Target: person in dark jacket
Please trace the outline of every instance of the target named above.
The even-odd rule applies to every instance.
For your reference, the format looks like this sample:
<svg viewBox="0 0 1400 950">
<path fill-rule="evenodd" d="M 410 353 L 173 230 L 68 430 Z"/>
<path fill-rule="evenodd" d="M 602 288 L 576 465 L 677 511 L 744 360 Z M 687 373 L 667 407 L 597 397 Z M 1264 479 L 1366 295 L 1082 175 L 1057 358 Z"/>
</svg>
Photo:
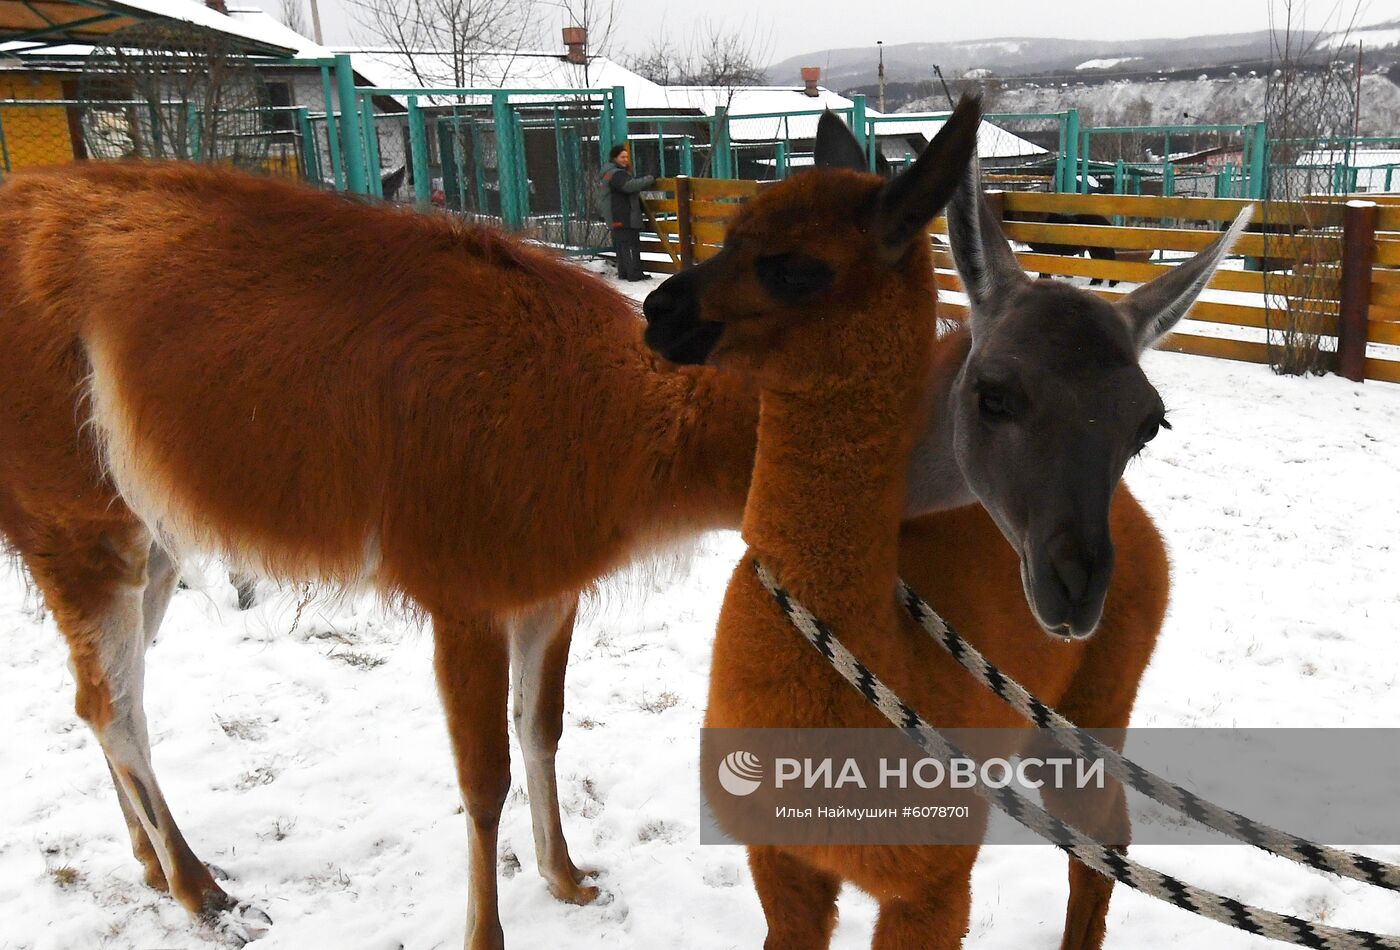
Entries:
<svg viewBox="0 0 1400 950">
<path fill-rule="evenodd" d="M 609 154 L 609 162 L 601 172 L 609 194 L 609 223 L 620 279 L 634 281 L 651 279 L 642 270 L 640 248 L 640 233 L 644 220 L 640 197 L 641 193 L 655 184 L 655 176 L 633 177 L 630 151 L 626 143 L 614 147 Z"/>
</svg>

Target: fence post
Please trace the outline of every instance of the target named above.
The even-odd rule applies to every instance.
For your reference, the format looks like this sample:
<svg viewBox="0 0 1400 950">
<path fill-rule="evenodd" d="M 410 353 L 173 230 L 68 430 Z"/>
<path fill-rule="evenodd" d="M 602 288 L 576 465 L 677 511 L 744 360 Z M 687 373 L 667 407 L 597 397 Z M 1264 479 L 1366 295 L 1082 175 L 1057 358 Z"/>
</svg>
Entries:
<svg viewBox="0 0 1400 950">
<path fill-rule="evenodd" d="M 710 176 L 713 178 L 726 179 L 733 177 L 733 166 L 729 127 L 728 108 L 716 108 L 711 146 Z"/>
<path fill-rule="evenodd" d="M 327 143 L 331 161 L 335 190 L 344 190 L 345 188 L 339 145 L 339 134 L 329 68 L 323 63 L 320 68 L 325 112 Z M 317 143 L 317 150 L 319 155 L 319 143 Z"/>
<path fill-rule="evenodd" d="M 419 207 L 425 209 L 430 208 L 432 190 L 429 175 L 425 120 L 416 96 L 408 96 L 408 114 L 412 169 L 414 181 L 415 200 Z"/>
<path fill-rule="evenodd" d="M 872 144 L 875 137 L 870 132 L 866 108 L 866 97 L 862 94 L 852 95 L 851 131 L 860 145 L 866 157 L 868 170 L 873 171 L 875 167 L 875 159 Z"/>
<path fill-rule="evenodd" d="M 516 194 L 514 161 L 515 152 L 511 142 L 512 125 L 510 121 L 508 95 L 499 92 L 492 94 L 493 125 L 495 137 L 495 151 L 497 167 L 497 191 L 503 225 L 506 230 L 513 230 L 519 225 L 515 207 Z"/>
<path fill-rule="evenodd" d="M 1250 150 L 1250 166 L 1248 174 L 1249 186 L 1247 196 L 1255 200 L 1264 200 L 1268 193 L 1267 170 L 1267 128 L 1265 122 L 1254 123 L 1252 146 Z"/>
<path fill-rule="evenodd" d="M 999 224 L 1005 221 L 1006 192 L 1002 190 L 988 190 L 984 192 L 987 203 L 992 213 L 993 217 Z"/>
<path fill-rule="evenodd" d="M 302 179 L 313 182 L 319 186 L 323 183 L 324 175 L 320 159 L 319 151 L 309 117 L 309 110 L 303 107 L 296 110 L 296 120 L 302 140 L 302 153 L 300 159 L 303 165 Z"/>
<path fill-rule="evenodd" d="M 692 227 L 691 182 L 689 175 L 681 175 L 676 178 L 677 222 L 677 236 L 681 269 L 691 267 L 695 262 L 695 252 Z"/>
<path fill-rule="evenodd" d="M 612 93 L 612 99 L 613 103 L 612 116 L 614 124 L 614 132 L 613 137 L 616 143 L 624 143 L 628 141 L 629 133 L 629 128 L 624 86 L 613 86 Z"/>
<path fill-rule="evenodd" d="M 1352 200 L 1344 208 L 1342 267 L 1338 337 L 1337 373 L 1357 383 L 1364 381 L 1372 271 L 1374 261 L 1377 206 L 1375 202 Z"/>
<path fill-rule="evenodd" d="M 185 157 L 197 162 L 205 161 L 202 153 L 201 120 L 201 113 L 196 103 L 190 101 L 186 106 L 186 134 L 185 139 L 189 154 Z"/>
<path fill-rule="evenodd" d="M 336 54 L 334 68 L 340 114 L 341 151 L 345 172 L 346 187 L 348 191 L 359 194 L 367 194 L 366 181 L 366 169 L 362 151 L 362 137 L 356 99 L 353 71 L 349 54 Z"/>
<path fill-rule="evenodd" d="M 382 198 L 382 170 L 378 142 L 378 137 L 371 96 L 357 96 L 359 101 L 361 128 L 364 135 L 363 158 L 365 169 L 365 189 L 363 193 L 375 197 Z"/>
<path fill-rule="evenodd" d="M 1065 176 L 1060 186 L 1062 192 L 1074 192 L 1078 191 L 1076 183 L 1078 172 L 1078 146 L 1080 131 L 1080 123 L 1078 109 L 1071 109 L 1066 112 L 1064 137 L 1062 143 L 1065 155 Z"/>
</svg>

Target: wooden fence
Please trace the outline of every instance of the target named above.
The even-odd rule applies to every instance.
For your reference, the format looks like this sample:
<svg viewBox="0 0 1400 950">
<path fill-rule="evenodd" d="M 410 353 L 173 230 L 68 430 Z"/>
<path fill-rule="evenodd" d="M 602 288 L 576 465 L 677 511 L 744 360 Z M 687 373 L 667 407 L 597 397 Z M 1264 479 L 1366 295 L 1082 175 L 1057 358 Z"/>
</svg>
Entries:
<svg viewBox="0 0 1400 950">
<path fill-rule="evenodd" d="M 1400 195 L 1391 202 L 1271 203 L 1256 211 L 1255 224 L 1271 228 L 1270 233 L 1246 232 L 1234 251 L 1253 269 L 1220 269 L 1209 286 L 1225 294 L 1209 294 L 1192 309 L 1190 320 L 1160 343 L 1162 349 L 1251 362 L 1269 362 L 1268 331 L 1277 331 L 1283 316 L 1278 307 L 1285 296 L 1305 294 L 1321 332 L 1336 339 L 1337 372 L 1349 378 L 1400 382 Z M 1171 265 L 1161 262 L 1203 249 L 1248 202 L 1234 199 L 1013 192 L 989 193 L 1007 237 L 1018 243 L 1114 249 L 1119 259 L 1107 260 L 1056 253 L 1018 252 L 1022 265 L 1032 273 L 1140 283 L 1167 271 Z M 657 181 L 663 197 L 646 199 L 652 231 L 643 235 L 642 250 L 654 256 L 645 264 L 652 272 L 671 273 L 719 253 L 728 219 L 768 182 L 678 178 Z M 962 291 L 945 242 L 946 223 L 941 217 L 932 226 L 939 288 Z M 1097 225 L 1045 220 L 1050 216 L 1095 215 L 1116 223 Z M 957 318 L 966 314 L 965 305 L 945 299 L 940 312 Z M 1097 292 L 1109 299 L 1119 298 L 1125 291 L 1105 287 Z M 1378 354 L 1367 355 L 1367 344 L 1382 344 Z"/>
</svg>

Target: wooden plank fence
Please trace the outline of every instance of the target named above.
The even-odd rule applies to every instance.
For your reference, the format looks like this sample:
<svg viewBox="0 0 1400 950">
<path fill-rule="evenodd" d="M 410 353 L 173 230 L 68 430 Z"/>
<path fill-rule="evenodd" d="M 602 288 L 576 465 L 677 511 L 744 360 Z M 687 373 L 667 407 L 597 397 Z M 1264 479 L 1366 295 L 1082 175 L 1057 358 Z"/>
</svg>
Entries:
<svg viewBox="0 0 1400 950">
<path fill-rule="evenodd" d="M 1325 334 L 1336 338 L 1337 372 L 1350 379 L 1400 382 L 1400 356 L 1367 356 L 1367 343 L 1400 347 L 1400 196 L 1379 196 L 1396 200 L 1380 201 L 1271 203 L 1256 210 L 1255 224 L 1270 227 L 1270 233 L 1245 233 L 1235 250 L 1257 269 L 1220 270 L 1208 286 L 1232 295 L 1199 301 L 1191 312 L 1190 332 L 1174 332 L 1161 342 L 1160 349 L 1260 363 L 1269 362 L 1269 346 L 1259 339 L 1241 339 L 1231 326 L 1256 331 L 1277 330 L 1282 315 L 1265 300 L 1305 294 Z M 1169 270 L 1171 261 L 1204 248 L 1249 201 L 1234 199 L 1015 192 L 989 192 L 1008 238 L 1023 244 L 1113 248 L 1121 259 L 1109 260 L 1031 251 L 1016 254 L 1030 273 L 1140 283 Z M 659 197 L 645 199 L 653 231 L 643 235 L 642 250 L 653 256 L 643 262 L 651 272 L 672 273 L 720 253 L 728 218 L 770 182 L 681 178 L 658 179 Z M 946 242 L 946 222 L 940 218 L 931 226 L 938 287 L 962 292 Z M 1107 225 L 1068 223 L 1048 217 L 1090 215 L 1113 222 Z M 967 314 L 964 304 L 945 299 L 940 312 L 959 319 Z M 1107 287 L 1094 289 L 1107 299 L 1117 299 L 1126 292 Z"/>
</svg>

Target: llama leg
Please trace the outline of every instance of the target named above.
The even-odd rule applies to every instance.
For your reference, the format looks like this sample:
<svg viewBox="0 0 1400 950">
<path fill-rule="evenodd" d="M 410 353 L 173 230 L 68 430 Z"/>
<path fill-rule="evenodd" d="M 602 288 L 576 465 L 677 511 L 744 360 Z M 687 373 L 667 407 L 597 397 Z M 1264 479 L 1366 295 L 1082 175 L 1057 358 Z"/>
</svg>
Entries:
<svg viewBox="0 0 1400 950">
<path fill-rule="evenodd" d="M 562 729 L 565 672 L 577 605 L 576 598 L 549 602 L 514 620 L 511 627 L 511 653 L 513 716 L 517 737 L 523 752 L 538 868 L 553 895 L 564 902 L 586 904 L 598 897 L 598 887 L 580 885 L 589 873 L 573 865 L 563 831 L 558 799 L 556 753 Z"/>
<path fill-rule="evenodd" d="M 145 647 L 149 648 L 155 637 L 178 580 L 174 562 L 158 544 L 153 544 L 149 552 L 146 571 L 147 577 L 142 609 Z M 145 868 L 145 883 L 153 889 L 167 893 L 169 888 L 157 853 L 124 789 L 121 781 L 109 765 L 109 769 L 132 843 L 133 854 Z"/>
<path fill-rule="evenodd" d="M 1042 800 L 1047 810 L 1093 837 L 1109 842 L 1118 850 L 1125 850 L 1130 832 L 1130 824 L 1124 791 L 1120 783 L 1110 776 L 1105 776 L 1104 787 L 1074 790 L 1055 789 L 1048 781 L 1040 790 Z M 1115 882 L 1071 858 L 1069 862 L 1069 894 L 1061 950 L 1100 950 L 1105 940 L 1107 911 Z M 1064 755 L 1064 750 L 1046 741 L 1036 753 L 1048 757 Z M 1095 715 L 1089 722 L 1104 721 Z"/>
<path fill-rule="evenodd" d="M 237 605 L 239 610 L 249 610 L 256 604 L 256 576 L 240 571 L 229 571 L 229 582 L 235 587 L 237 595 Z"/>
<path fill-rule="evenodd" d="M 924 887 L 916 896 L 887 899 L 881 902 L 871 950 L 954 950 L 961 947 L 969 926 L 971 901 L 971 861 L 962 865 L 958 872 L 942 878 L 936 885 Z"/>
<path fill-rule="evenodd" d="M 1061 950 L 1101 950 L 1106 936 L 1106 917 L 1115 881 L 1092 870 L 1076 860 L 1069 859 L 1069 894 Z M 1093 821 L 1077 821 L 1083 831 L 1094 837 L 1109 835 L 1113 841 L 1124 841 L 1130 823 L 1123 789 L 1118 781 L 1108 777 L 1104 789 L 1087 789 L 1073 794 L 1090 796 L 1090 799 L 1079 799 L 1074 807 L 1077 815 L 1095 815 Z M 1056 797 L 1064 794 L 1053 790 L 1047 785 L 1040 790 L 1048 811 L 1056 812 Z M 1115 845 L 1115 850 L 1126 851 L 1126 845 Z"/>
<path fill-rule="evenodd" d="M 836 920 L 836 900 L 841 884 L 837 877 L 775 847 L 753 846 L 748 848 L 749 863 L 754 883 L 767 921 L 768 932 L 763 950 L 821 950 L 829 945 Z"/>
<path fill-rule="evenodd" d="M 510 785 L 506 710 L 509 673 L 506 625 L 490 617 L 480 615 L 464 622 L 434 613 L 435 667 L 456 761 L 460 788 L 468 822 L 469 895 L 466 946 L 470 950 L 502 950 L 504 944 L 498 909 L 497 880 L 497 848 L 499 817 Z"/>
<path fill-rule="evenodd" d="M 1150 659 L 1160 623 L 1160 615 L 1147 622 L 1129 623 L 1111 616 L 1087 646 L 1085 657 L 1058 705 L 1062 714 L 1081 727 L 1099 729 L 1121 729 L 1127 726 L 1143 671 Z M 1106 916 L 1115 883 L 1070 858 L 1069 863 L 1069 893 L 1062 950 L 1098 950 L 1105 942 Z M 1119 782 L 1107 776 L 1104 789 L 1085 789 L 1088 799 L 1076 799 L 1072 818 L 1086 833 L 1126 845 L 1130 838 L 1130 824 L 1124 792 Z M 1047 785 L 1040 790 L 1047 809 L 1053 813 L 1065 813 L 1064 794 L 1058 795 Z M 1053 744 L 1042 753 L 1063 756 L 1063 750 Z M 1121 749 L 1121 741 L 1104 740 Z"/>
<path fill-rule="evenodd" d="M 25 559 L 68 642 L 77 688 L 76 710 L 95 732 L 104 752 L 132 838 L 133 851 L 146 868 L 147 882 L 168 892 L 194 916 L 237 943 L 261 937 L 270 921 L 263 912 L 233 899 L 221 889 L 185 841 L 162 794 L 152 767 L 143 701 L 145 649 L 155 626 L 146 622 L 145 606 L 149 598 L 154 611 L 161 610 L 169 594 L 149 587 L 150 540 L 141 529 L 129 525 L 96 530 L 83 538 L 70 537 L 43 556 Z M 173 584 L 173 568 L 156 561 L 156 580 L 162 590 Z"/>
<path fill-rule="evenodd" d="M 149 553 L 147 567 L 147 580 L 143 603 L 143 619 L 146 648 L 152 644 L 163 621 L 167 609 L 179 581 L 177 566 L 173 558 L 157 544 L 153 544 Z"/>
</svg>

